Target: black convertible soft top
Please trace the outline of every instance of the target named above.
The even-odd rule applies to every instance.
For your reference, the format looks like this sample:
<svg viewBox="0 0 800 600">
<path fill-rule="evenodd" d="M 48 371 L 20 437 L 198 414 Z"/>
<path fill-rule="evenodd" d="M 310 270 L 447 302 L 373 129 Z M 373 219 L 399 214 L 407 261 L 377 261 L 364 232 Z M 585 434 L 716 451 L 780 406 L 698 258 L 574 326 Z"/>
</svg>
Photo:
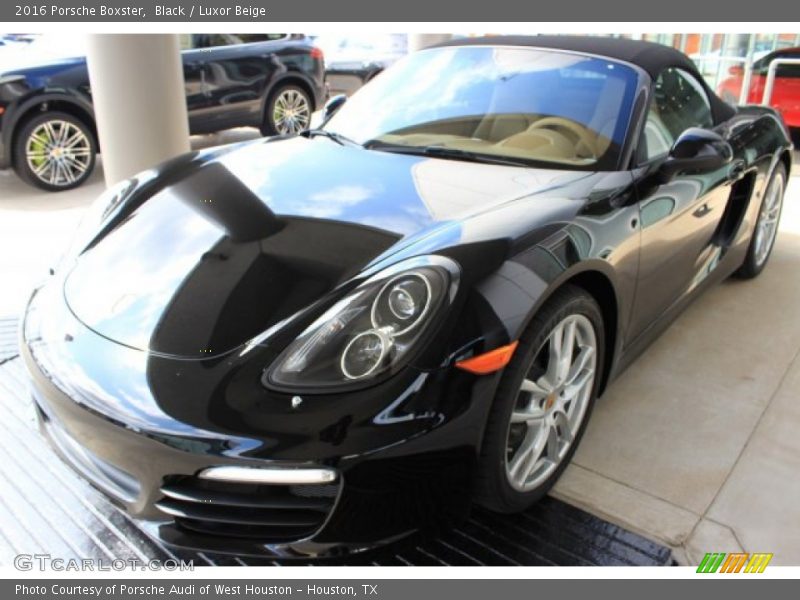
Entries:
<svg viewBox="0 0 800 600">
<path fill-rule="evenodd" d="M 728 120 L 735 114 L 735 109 L 720 99 L 710 88 L 692 60 L 676 49 L 660 44 L 643 41 L 606 37 L 574 36 L 493 36 L 457 39 L 441 43 L 437 47 L 448 46 L 487 45 L 522 46 L 556 49 L 606 57 L 638 66 L 655 80 L 663 69 L 670 67 L 680 68 L 693 74 L 707 91 L 715 124 Z"/>
</svg>

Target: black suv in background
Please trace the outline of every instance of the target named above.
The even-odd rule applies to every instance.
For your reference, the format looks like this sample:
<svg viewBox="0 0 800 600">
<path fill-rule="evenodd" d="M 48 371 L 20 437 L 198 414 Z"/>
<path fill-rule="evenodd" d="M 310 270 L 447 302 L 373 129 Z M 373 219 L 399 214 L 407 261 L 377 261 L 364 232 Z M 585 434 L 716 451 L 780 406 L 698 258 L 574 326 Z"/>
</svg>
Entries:
<svg viewBox="0 0 800 600">
<path fill-rule="evenodd" d="M 295 133 L 307 127 L 312 113 L 324 102 L 326 95 L 323 53 L 304 36 L 296 34 L 189 34 L 181 36 L 183 68 L 190 129 L 192 134 L 209 133 L 239 126 L 257 126 L 264 135 Z M 22 179 L 45 190 L 56 191 L 78 187 L 89 177 L 94 166 L 98 143 L 85 56 L 48 62 L 0 74 L 0 168 L 13 167 Z"/>
</svg>

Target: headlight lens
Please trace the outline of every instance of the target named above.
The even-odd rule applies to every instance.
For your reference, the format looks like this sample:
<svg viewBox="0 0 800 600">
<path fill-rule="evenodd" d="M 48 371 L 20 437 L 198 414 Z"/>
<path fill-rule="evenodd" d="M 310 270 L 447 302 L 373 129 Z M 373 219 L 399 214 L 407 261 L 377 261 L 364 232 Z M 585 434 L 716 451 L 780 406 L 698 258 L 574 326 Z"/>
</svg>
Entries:
<svg viewBox="0 0 800 600">
<path fill-rule="evenodd" d="M 367 280 L 328 310 L 291 343 L 275 362 L 267 375 L 267 382 L 280 387 L 321 388 L 356 384 L 373 380 L 405 364 L 412 350 L 425 334 L 434 318 L 453 297 L 459 269 L 454 262 L 440 257 L 427 257 L 402 263 Z"/>
</svg>

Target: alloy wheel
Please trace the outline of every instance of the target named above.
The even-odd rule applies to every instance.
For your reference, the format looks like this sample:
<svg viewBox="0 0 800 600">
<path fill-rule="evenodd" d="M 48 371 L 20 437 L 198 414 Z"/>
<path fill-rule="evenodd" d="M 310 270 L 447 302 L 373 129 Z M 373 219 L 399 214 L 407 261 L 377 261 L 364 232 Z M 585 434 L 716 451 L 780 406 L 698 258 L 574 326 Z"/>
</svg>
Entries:
<svg viewBox="0 0 800 600">
<path fill-rule="evenodd" d="M 766 261 L 776 238 L 784 193 L 784 179 L 781 175 L 777 175 L 771 181 L 761 206 L 758 222 L 756 226 L 754 256 L 756 265 L 760 266 Z"/>
<path fill-rule="evenodd" d="M 296 134 L 308 127 L 310 120 L 310 106 L 307 97 L 300 91 L 294 88 L 288 88 L 281 91 L 275 99 L 273 106 L 273 121 L 275 126 L 275 130 L 280 134 Z"/>
<path fill-rule="evenodd" d="M 25 159 L 32 174 L 43 182 L 53 186 L 70 186 L 82 178 L 91 167 L 93 150 L 88 135 L 75 124 L 62 120 L 50 120 L 40 124 L 31 132 L 25 144 Z"/>
<path fill-rule="evenodd" d="M 537 352 L 530 370 L 521 384 L 509 424 L 506 445 L 506 475 L 509 483 L 516 491 L 527 492 L 541 485 L 561 463 L 571 447 L 585 417 L 593 390 L 597 366 L 597 337 L 591 321 L 583 314 L 572 314 L 560 321 Z"/>
</svg>

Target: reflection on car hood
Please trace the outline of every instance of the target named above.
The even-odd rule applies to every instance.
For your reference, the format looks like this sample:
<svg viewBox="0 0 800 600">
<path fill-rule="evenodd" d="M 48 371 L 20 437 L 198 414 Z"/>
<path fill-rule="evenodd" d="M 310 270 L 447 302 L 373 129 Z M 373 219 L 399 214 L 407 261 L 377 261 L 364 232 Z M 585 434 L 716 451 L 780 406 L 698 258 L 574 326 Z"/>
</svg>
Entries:
<svg viewBox="0 0 800 600">
<path fill-rule="evenodd" d="M 497 205 L 547 190 L 563 189 L 566 184 L 591 176 L 586 173 L 528 169 L 391 154 L 338 144 L 326 138 L 295 138 L 281 141 L 260 141 L 198 158 L 183 174 L 161 173 L 168 184 L 143 199 L 144 189 L 133 193 L 114 226 L 82 254 L 65 280 L 65 298 L 75 316 L 102 336 L 134 348 L 183 357 L 206 357 L 229 351 L 309 305 L 379 257 L 384 258 L 441 228 Z"/>
</svg>

